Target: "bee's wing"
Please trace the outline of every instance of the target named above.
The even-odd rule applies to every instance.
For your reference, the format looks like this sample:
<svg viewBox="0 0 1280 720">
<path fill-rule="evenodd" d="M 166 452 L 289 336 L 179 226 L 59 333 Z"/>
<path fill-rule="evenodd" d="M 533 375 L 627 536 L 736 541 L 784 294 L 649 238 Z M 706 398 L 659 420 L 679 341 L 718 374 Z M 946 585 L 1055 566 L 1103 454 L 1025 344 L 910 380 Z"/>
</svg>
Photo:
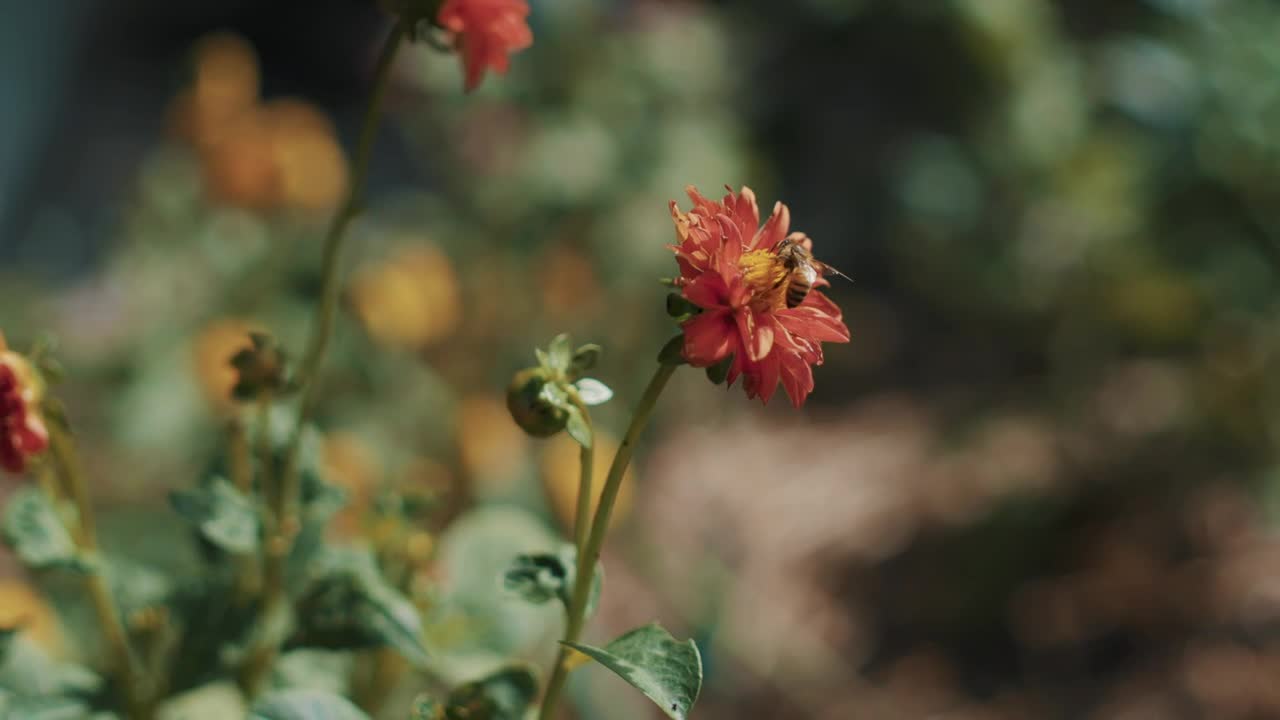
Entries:
<svg viewBox="0 0 1280 720">
<path fill-rule="evenodd" d="M 814 261 L 812 264 L 817 267 L 820 273 L 825 276 L 830 275 L 836 275 L 852 282 L 852 278 L 835 268 L 825 263 Z"/>
</svg>

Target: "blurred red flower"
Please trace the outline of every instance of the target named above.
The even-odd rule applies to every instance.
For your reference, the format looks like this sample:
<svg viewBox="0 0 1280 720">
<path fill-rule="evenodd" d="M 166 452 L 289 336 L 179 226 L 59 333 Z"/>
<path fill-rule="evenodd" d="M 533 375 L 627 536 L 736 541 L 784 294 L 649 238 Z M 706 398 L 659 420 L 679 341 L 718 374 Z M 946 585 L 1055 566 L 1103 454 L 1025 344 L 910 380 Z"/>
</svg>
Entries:
<svg viewBox="0 0 1280 720">
<path fill-rule="evenodd" d="M 686 299 L 703 310 L 684 322 L 684 358 L 695 367 L 712 367 L 733 356 L 726 378 L 730 386 L 741 375 L 748 398 L 760 397 L 766 405 L 780 381 L 795 407 L 801 406 L 814 387 L 811 366 L 823 363 L 822 342 L 847 342 L 851 338 L 839 308 L 815 287 L 829 284 L 818 276 L 813 288 L 795 308 L 786 306 L 791 269 L 778 253 L 784 239 L 810 250 L 812 243 L 803 233 L 789 233 L 789 209 L 779 201 L 761 228 L 755 194 L 746 186 L 736 195 L 731 189 L 720 203 L 707 199 L 691 186 L 685 189 L 695 206 L 687 213 L 681 212 L 674 200 L 670 206 L 679 244 L 672 246 L 682 275 L 676 282 Z"/>
<path fill-rule="evenodd" d="M 44 451 L 48 445 L 48 432 L 39 414 L 38 406 L 41 393 L 41 387 L 25 358 L 7 349 L 2 335 L 0 337 L 0 468 L 13 473 L 20 473 L 25 470 L 28 458 Z"/>
<path fill-rule="evenodd" d="M 437 20 L 442 27 L 454 33 L 464 66 L 466 91 L 474 90 L 480 83 L 487 69 L 491 68 L 502 75 L 509 69 L 509 54 L 529 47 L 534 39 L 526 20 L 531 8 L 525 0 L 445 0 L 438 13 Z"/>
</svg>

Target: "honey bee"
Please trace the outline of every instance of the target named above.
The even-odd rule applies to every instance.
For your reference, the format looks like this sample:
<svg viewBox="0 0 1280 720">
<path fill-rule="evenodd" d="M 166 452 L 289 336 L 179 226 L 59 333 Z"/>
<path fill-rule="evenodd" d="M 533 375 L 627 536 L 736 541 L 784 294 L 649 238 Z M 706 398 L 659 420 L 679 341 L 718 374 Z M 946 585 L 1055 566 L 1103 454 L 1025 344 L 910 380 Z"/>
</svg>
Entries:
<svg viewBox="0 0 1280 720">
<path fill-rule="evenodd" d="M 776 246 L 776 255 L 787 271 L 783 278 L 775 284 L 775 288 L 786 282 L 785 295 L 786 308 L 792 308 L 799 306 L 809 294 L 820 275 L 837 275 L 851 281 L 848 276 L 833 267 L 815 259 L 804 242 L 806 238 L 802 235 L 785 238 Z"/>
</svg>

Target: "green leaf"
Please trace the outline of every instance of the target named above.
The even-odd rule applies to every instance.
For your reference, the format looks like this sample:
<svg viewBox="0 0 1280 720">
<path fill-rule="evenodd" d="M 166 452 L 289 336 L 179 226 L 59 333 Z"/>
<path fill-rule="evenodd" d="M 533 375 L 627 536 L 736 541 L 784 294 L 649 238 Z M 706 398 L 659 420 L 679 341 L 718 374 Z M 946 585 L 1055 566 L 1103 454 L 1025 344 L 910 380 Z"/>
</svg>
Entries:
<svg viewBox="0 0 1280 720">
<path fill-rule="evenodd" d="M 85 701 L 73 698 L 54 696 L 27 696 L 9 695 L 0 690 L 0 720 L 83 720 L 88 715 L 89 707 Z"/>
<path fill-rule="evenodd" d="M 424 665 L 429 660 L 421 641 L 422 623 L 416 606 L 382 577 L 370 552 L 352 549 L 329 550 L 322 559 L 316 576 L 298 603 L 299 631 L 295 645 L 336 649 L 350 649 L 390 646 L 415 665 Z"/>
<path fill-rule="evenodd" d="M 551 342 L 548 349 L 549 365 L 552 369 L 559 370 L 565 372 L 569 370 L 573 357 L 569 335 L 565 334 L 559 334 Z"/>
<path fill-rule="evenodd" d="M 590 425 L 584 416 L 582 411 L 577 406 L 571 405 L 568 410 L 568 415 L 566 423 L 566 429 L 570 436 L 580 445 L 585 448 L 591 448 L 593 441 L 593 437 Z"/>
<path fill-rule="evenodd" d="M 366 714 L 343 697 L 332 693 L 308 689 L 290 689 L 272 693 L 265 696 L 250 708 L 249 720 L 370 720 Z"/>
<path fill-rule="evenodd" d="M 603 351 L 602 347 L 596 344 L 585 344 L 577 349 L 574 353 L 570 367 L 570 378 L 575 379 L 581 376 L 596 366 Z"/>
<path fill-rule="evenodd" d="M 575 386 L 583 402 L 589 406 L 594 406 L 602 404 L 609 401 L 613 396 L 613 391 L 606 385 L 598 380 L 590 378 L 584 378 L 576 381 Z"/>
<path fill-rule="evenodd" d="M 503 578 L 505 589 L 533 604 L 542 604 L 554 598 L 560 599 L 567 611 L 571 604 L 577 569 L 577 550 L 573 544 L 564 544 L 557 553 L 524 554 L 517 556 Z M 586 610 L 586 617 L 593 615 L 602 592 L 603 567 L 597 562 Z"/>
<path fill-rule="evenodd" d="M 254 504 L 229 482 L 222 477 L 216 477 L 199 488 L 188 490 L 175 490 L 170 493 L 170 503 L 176 512 L 197 527 L 203 537 L 220 548 L 234 554 L 248 554 L 256 551 L 260 543 L 261 531 L 260 517 Z"/>
<path fill-rule="evenodd" d="M 673 720 L 685 720 L 699 693 L 702 681 L 702 666 L 700 654 L 693 640 L 679 642 L 655 622 L 630 631 L 611 642 L 603 649 L 575 643 L 564 644 L 589 656 L 609 669 L 650 698 Z"/>
<path fill-rule="evenodd" d="M 0 691 L 7 691 L 18 697 L 67 695 L 86 696 L 96 693 L 101 689 L 102 679 L 92 671 L 79 665 L 58 662 L 52 658 L 40 647 L 26 638 L 19 630 L 7 629 L 2 632 L 7 636 L 0 650 Z"/>
<path fill-rule="evenodd" d="M 687 362 L 683 356 L 684 336 L 681 334 L 675 336 L 668 341 L 659 352 L 657 359 L 659 363 L 666 365 L 681 365 Z"/>
<path fill-rule="evenodd" d="M 535 348 L 534 353 L 540 367 L 550 369 L 552 366 L 550 357 L 547 352 L 539 348 Z"/>
<path fill-rule="evenodd" d="M 451 720 L 523 720 L 528 707 L 537 697 L 539 684 L 536 672 L 528 665 L 513 665 L 501 669 L 479 680 L 461 685 L 450 693 L 446 704 L 445 717 Z"/>
<path fill-rule="evenodd" d="M 5 508 L 0 532 L 6 542 L 26 565 L 31 568 L 70 567 L 84 570 L 84 563 L 78 556 L 74 541 L 51 503 L 39 489 L 29 486 L 18 491 L 9 500 Z"/>
</svg>

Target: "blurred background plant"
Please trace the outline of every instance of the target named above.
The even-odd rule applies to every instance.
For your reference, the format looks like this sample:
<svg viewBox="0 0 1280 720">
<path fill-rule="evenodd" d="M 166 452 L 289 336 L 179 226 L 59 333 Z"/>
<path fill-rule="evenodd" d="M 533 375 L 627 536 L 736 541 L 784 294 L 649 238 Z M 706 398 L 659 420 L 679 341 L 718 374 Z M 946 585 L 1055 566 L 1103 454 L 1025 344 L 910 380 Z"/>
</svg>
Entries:
<svg viewBox="0 0 1280 720">
<path fill-rule="evenodd" d="M 417 45 L 399 57 L 366 213 L 352 228 L 343 317 L 323 383 L 321 459 L 351 499 L 332 530 L 398 547 L 408 590 L 427 613 L 431 670 L 449 684 L 472 679 L 508 656 L 549 664 L 560 629 L 555 609 L 527 607 L 494 591 L 513 553 L 549 550 L 570 530 L 577 454 L 569 440 L 529 441 L 509 419 L 501 393 L 532 347 L 563 330 L 607 348 L 598 370 L 619 398 L 594 412 L 602 463 L 669 329 L 654 278 L 673 274 L 666 204 L 688 185 L 746 184 L 791 206 L 794 225 L 856 282 L 832 288 L 855 339 L 830 350 L 805 413 L 710 390 L 697 372 L 677 373 L 614 517 L 618 530 L 605 553 L 609 584 L 594 630 L 602 638 L 655 618 L 701 644 L 708 674 L 697 717 L 833 718 L 1262 717 L 1280 716 L 1276 512 L 1280 274 L 1280 98 L 1273 86 L 1280 8 L 1265 0 L 1150 0 L 1135 2 L 805 0 L 794 2 L 534 1 L 535 42 L 506 77 L 463 99 L 456 63 Z M 45 330 L 58 335 L 69 381 L 62 388 L 96 482 L 104 546 L 132 550 L 173 573 L 193 561 L 160 497 L 187 483 L 214 457 L 236 376 L 227 364 L 253 329 L 270 329 L 285 347 L 300 348 L 318 285 L 319 233 L 348 184 L 343 147 L 351 147 L 384 17 L 366 3 L 132 2 L 107 6 L 29 2 L 5 21 L 0 80 L 12 102 L 0 121 L 0 328 L 21 348 Z M 0 623 L 25 619 L 46 651 L 76 661 L 65 625 L 5 560 Z M 569 696 L 582 718 L 647 718 L 655 711 L 605 672 L 576 672 Z M 400 717 L 418 687 L 387 690 L 386 717 Z M 385 508 L 408 501 L 430 509 L 407 527 Z"/>
</svg>

